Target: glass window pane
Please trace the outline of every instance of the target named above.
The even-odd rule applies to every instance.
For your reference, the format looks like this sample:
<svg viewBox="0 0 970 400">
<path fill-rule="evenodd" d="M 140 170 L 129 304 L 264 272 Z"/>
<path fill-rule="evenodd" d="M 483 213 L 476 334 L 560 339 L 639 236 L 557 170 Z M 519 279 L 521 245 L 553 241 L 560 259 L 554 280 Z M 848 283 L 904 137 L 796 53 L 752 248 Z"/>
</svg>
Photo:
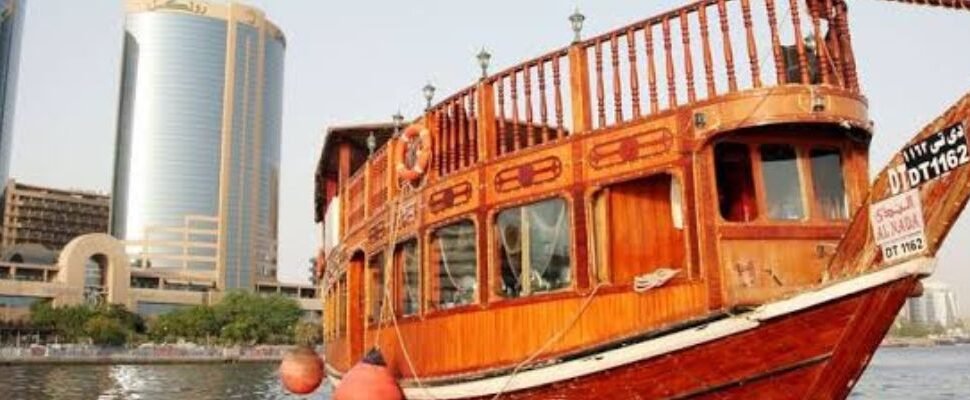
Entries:
<svg viewBox="0 0 970 400">
<path fill-rule="evenodd" d="M 477 248 L 475 226 L 469 219 L 454 224 L 440 228 L 433 233 L 431 251 L 433 259 L 433 265 L 437 265 L 437 271 L 435 297 L 435 305 L 441 310 L 474 303 L 477 286 Z"/>
<path fill-rule="evenodd" d="M 398 251 L 398 259 L 401 266 L 402 279 L 401 294 L 401 315 L 405 316 L 416 315 L 419 311 L 420 287 L 420 266 L 416 240 L 411 240 L 400 245 Z"/>
<path fill-rule="evenodd" d="M 508 298 L 556 290 L 568 287 L 571 283 L 570 242 L 570 226 L 566 203 L 563 199 L 552 199 L 533 204 L 504 210 L 497 216 L 496 227 L 499 244 L 500 285 L 496 288 L 499 295 Z"/>
<path fill-rule="evenodd" d="M 722 216 L 725 220 L 735 222 L 744 222 L 756 219 L 758 215 L 753 177 L 748 145 L 736 143 L 720 143 L 715 148 L 715 167 L 719 201 L 719 208 Z"/>
<path fill-rule="evenodd" d="M 373 324 L 378 323 L 381 314 L 384 297 L 384 273 L 385 265 L 383 252 L 372 257 L 369 262 L 367 271 L 368 281 L 367 293 L 368 297 L 368 323 Z"/>
<path fill-rule="evenodd" d="M 813 149 L 810 153 L 811 164 L 812 168 L 813 186 L 822 218 L 833 220 L 849 219 L 848 213 L 842 166 L 841 153 L 836 149 Z"/>
<path fill-rule="evenodd" d="M 769 218 L 777 220 L 800 220 L 805 218 L 804 206 L 802 201 L 801 184 L 797 161 L 797 156 L 794 147 L 787 145 L 772 145 L 761 145 L 760 150 L 762 161 L 762 173 L 764 181 L 767 212 Z"/>
</svg>

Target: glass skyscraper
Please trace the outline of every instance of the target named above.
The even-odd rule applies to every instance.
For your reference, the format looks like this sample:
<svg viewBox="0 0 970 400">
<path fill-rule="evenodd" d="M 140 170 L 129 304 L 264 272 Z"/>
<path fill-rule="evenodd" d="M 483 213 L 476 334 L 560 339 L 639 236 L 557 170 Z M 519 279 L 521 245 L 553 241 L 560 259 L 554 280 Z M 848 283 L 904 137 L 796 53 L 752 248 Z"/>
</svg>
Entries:
<svg viewBox="0 0 970 400">
<path fill-rule="evenodd" d="M 124 51 L 118 125 L 111 232 L 125 243 L 136 267 L 182 270 L 192 276 L 211 277 L 219 289 L 252 289 L 257 278 L 271 275 L 276 269 L 277 223 L 283 75 L 285 40 L 280 30 L 255 8 L 233 3 L 224 4 L 173 0 L 127 0 Z"/>
<path fill-rule="evenodd" d="M 0 0 L 0 103 L 0 156 L 0 193 L 9 177 L 12 140 L 12 133 L 16 95 L 16 90 L 19 62 L 21 34 L 26 8 L 26 0 Z"/>
</svg>

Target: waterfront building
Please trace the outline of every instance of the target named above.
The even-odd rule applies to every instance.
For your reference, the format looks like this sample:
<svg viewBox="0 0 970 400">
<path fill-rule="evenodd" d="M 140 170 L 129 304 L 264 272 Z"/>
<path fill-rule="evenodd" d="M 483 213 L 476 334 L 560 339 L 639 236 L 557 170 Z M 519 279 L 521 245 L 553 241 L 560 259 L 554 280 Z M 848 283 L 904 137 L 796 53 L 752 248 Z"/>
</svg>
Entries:
<svg viewBox="0 0 970 400">
<path fill-rule="evenodd" d="M 152 316 L 195 305 L 217 303 L 227 291 L 217 290 L 203 273 L 140 267 L 130 263 L 124 243 L 104 233 L 92 233 L 75 238 L 58 253 L 38 245 L 17 245 L 15 251 L 8 251 L 0 264 L 0 321 L 18 320 L 26 317 L 32 304 L 39 301 L 51 301 L 56 307 L 87 302 L 104 302 L 123 305 L 144 316 Z M 300 285 L 281 283 L 274 280 L 264 280 L 255 284 L 256 293 L 278 294 L 295 299 L 308 318 L 319 318 L 322 307 L 317 288 L 311 285 Z"/>
<path fill-rule="evenodd" d="M 108 229 L 110 197 L 105 194 L 76 190 L 67 190 L 24 184 L 11 179 L 7 181 L 2 200 L 0 223 L 0 249 L 5 253 L 24 245 L 41 246 L 52 251 L 58 251 L 74 238 L 89 233 L 107 233 Z"/>
<path fill-rule="evenodd" d="M 947 284 L 936 282 L 924 282 L 924 291 L 921 297 L 909 299 L 904 308 L 904 314 L 910 322 L 926 325 L 939 325 L 943 327 L 949 327 L 958 321 L 959 312 L 958 303 L 954 292 Z"/>
<path fill-rule="evenodd" d="M 285 40 L 281 30 L 258 9 L 230 2 L 127 0 L 126 5 L 125 39 L 118 124 L 111 234 L 125 241 L 127 254 L 138 268 L 177 272 L 192 276 L 190 287 L 198 283 L 221 290 L 236 289 L 254 290 L 258 281 L 272 279 L 276 268 L 277 226 L 283 71 Z"/>
<path fill-rule="evenodd" d="M 26 8 L 26 0 L 0 0 L 0 185 L 6 182 L 9 176 L 10 159 L 12 152 L 14 113 L 19 66 L 21 38 Z"/>
</svg>

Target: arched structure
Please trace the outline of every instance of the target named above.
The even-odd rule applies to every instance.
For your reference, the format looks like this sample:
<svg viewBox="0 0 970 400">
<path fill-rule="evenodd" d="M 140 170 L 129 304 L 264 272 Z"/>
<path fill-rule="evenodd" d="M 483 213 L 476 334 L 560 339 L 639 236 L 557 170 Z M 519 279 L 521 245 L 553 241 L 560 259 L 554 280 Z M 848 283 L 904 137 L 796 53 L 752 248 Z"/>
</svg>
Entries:
<svg viewBox="0 0 970 400">
<path fill-rule="evenodd" d="M 100 233 L 81 235 L 69 242 L 61 252 L 57 262 L 59 271 L 56 280 L 72 288 L 83 288 L 85 284 L 85 267 L 88 262 L 93 259 L 103 268 L 105 293 L 105 300 L 109 303 L 123 304 L 130 308 L 134 305 L 129 304 L 130 267 L 122 243 L 110 235 Z M 62 300 L 66 303 L 80 303 L 83 299 L 83 291 L 81 296 L 71 296 Z"/>
</svg>

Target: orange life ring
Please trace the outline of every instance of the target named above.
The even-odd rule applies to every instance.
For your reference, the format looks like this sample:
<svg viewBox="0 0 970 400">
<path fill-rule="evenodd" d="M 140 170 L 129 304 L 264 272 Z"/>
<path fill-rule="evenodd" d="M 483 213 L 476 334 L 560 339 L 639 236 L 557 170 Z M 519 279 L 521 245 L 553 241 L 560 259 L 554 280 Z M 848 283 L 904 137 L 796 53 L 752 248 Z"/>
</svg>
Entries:
<svg viewBox="0 0 970 400">
<path fill-rule="evenodd" d="M 396 151 L 396 156 L 397 164 L 396 169 L 399 179 L 401 179 L 413 182 L 420 180 L 427 168 L 431 157 L 431 138 L 429 130 L 424 126 L 420 124 L 412 124 L 406 128 L 404 132 L 399 136 Z M 409 167 L 405 163 L 409 145 L 416 138 L 420 139 L 419 147 L 416 154 L 416 159 L 413 166 Z"/>
</svg>

